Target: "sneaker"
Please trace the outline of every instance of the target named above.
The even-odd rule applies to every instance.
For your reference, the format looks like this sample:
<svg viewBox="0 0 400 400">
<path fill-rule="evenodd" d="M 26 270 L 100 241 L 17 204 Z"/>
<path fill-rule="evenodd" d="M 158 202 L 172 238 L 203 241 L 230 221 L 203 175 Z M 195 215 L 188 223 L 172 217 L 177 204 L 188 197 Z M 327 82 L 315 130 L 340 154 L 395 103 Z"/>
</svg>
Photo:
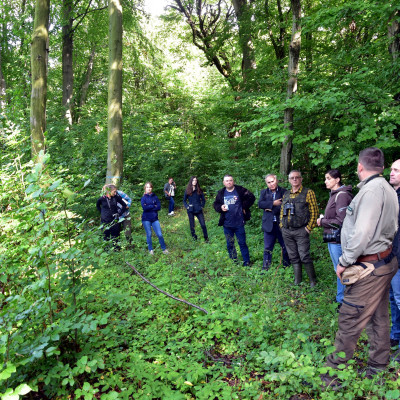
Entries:
<svg viewBox="0 0 400 400">
<path fill-rule="evenodd" d="M 174 211 L 170 211 L 172 212 L 169 214 L 174 215 Z"/>
<path fill-rule="evenodd" d="M 171 212 L 167 214 L 169 215 L 167 216 L 170 216 L 174 215 L 173 212 Z"/>
<path fill-rule="evenodd" d="M 154 255 L 154 250 L 149 250 L 149 254 L 151 255 Z"/>
<path fill-rule="evenodd" d="M 162 251 L 164 255 L 165 254 L 169 254 L 169 253 L 168 249 L 166 249 Z"/>
</svg>

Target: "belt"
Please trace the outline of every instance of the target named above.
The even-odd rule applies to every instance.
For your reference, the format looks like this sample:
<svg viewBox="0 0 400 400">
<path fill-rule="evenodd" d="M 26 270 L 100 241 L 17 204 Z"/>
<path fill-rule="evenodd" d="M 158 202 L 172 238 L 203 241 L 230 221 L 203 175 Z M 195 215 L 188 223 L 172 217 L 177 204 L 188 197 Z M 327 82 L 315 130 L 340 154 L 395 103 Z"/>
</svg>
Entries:
<svg viewBox="0 0 400 400">
<path fill-rule="evenodd" d="M 358 262 L 377 261 L 385 258 L 390 255 L 390 254 L 392 251 L 392 245 L 390 245 L 386 250 L 380 253 L 365 255 L 361 256 L 357 259 L 357 263 Z"/>
</svg>

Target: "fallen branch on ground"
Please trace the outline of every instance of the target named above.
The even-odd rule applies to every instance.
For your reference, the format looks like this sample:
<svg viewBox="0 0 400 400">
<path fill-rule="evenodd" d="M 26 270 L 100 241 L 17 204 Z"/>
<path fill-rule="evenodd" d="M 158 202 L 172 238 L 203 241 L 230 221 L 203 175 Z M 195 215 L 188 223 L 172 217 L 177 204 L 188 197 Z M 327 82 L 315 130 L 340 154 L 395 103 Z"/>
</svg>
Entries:
<svg viewBox="0 0 400 400">
<path fill-rule="evenodd" d="M 160 289 L 156 286 L 153 284 L 146 278 L 133 266 L 130 263 L 126 262 L 141 279 L 150 285 L 158 291 L 175 300 L 181 302 L 198 309 L 202 311 L 206 314 L 208 314 L 208 312 L 204 309 L 185 300 L 181 299 L 169 294 L 166 292 Z"/>
</svg>

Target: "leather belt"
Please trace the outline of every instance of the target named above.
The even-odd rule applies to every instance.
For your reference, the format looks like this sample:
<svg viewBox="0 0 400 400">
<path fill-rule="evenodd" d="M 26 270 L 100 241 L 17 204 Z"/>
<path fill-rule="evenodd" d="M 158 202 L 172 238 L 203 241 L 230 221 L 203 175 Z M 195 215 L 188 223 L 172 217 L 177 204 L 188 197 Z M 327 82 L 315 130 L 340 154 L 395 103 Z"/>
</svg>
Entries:
<svg viewBox="0 0 400 400">
<path fill-rule="evenodd" d="M 384 251 L 380 253 L 365 255 L 361 256 L 357 259 L 357 263 L 358 262 L 377 261 L 385 258 L 390 255 L 390 254 L 392 251 L 392 244 L 389 248 Z"/>
</svg>

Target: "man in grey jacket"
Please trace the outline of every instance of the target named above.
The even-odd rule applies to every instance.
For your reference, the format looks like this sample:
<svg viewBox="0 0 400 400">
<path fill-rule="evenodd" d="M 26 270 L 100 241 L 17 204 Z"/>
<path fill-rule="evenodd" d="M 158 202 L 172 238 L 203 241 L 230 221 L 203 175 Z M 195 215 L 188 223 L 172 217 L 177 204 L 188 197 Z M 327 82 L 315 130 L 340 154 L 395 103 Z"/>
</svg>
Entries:
<svg viewBox="0 0 400 400">
<path fill-rule="evenodd" d="M 369 274 L 346 288 L 342 305 L 339 311 L 339 327 L 335 341 L 335 352 L 329 355 L 326 362 L 327 366 L 337 369 L 340 364 L 345 364 L 353 355 L 359 337 L 364 327 L 368 335 L 370 344 L 368 366 L 366 370 L 366 377 L 371 378 L 379 372 L 385 369 L 389 362 L 389 353 L 390 349 L 388 304 L 390 283 L 398 268 L 397 259 L 392 250 L 392 242 L 398 227 L 397 218 L 399 207 L 396 193 L 386 180 L 381 175 L 384 169 L 384 157 L 382 151 L 377 148 L 368 148 L 360 152 L 357 171 L 360 182 L 358 186 L 360 191 L 347 208 L 341 235 L 341 240 L 343 253 L 339 260 L 337 268 L 337 276 L 341 278 L 343 271 L 354 264 L 371 263 L 376 268 Z M 335 377 L 327 374 L 320 376 L 324 385 L 334 388 L 340 386 Z M 344 353 L 343 357 L 339 356 L 340 352 Z"/>
</svg>

